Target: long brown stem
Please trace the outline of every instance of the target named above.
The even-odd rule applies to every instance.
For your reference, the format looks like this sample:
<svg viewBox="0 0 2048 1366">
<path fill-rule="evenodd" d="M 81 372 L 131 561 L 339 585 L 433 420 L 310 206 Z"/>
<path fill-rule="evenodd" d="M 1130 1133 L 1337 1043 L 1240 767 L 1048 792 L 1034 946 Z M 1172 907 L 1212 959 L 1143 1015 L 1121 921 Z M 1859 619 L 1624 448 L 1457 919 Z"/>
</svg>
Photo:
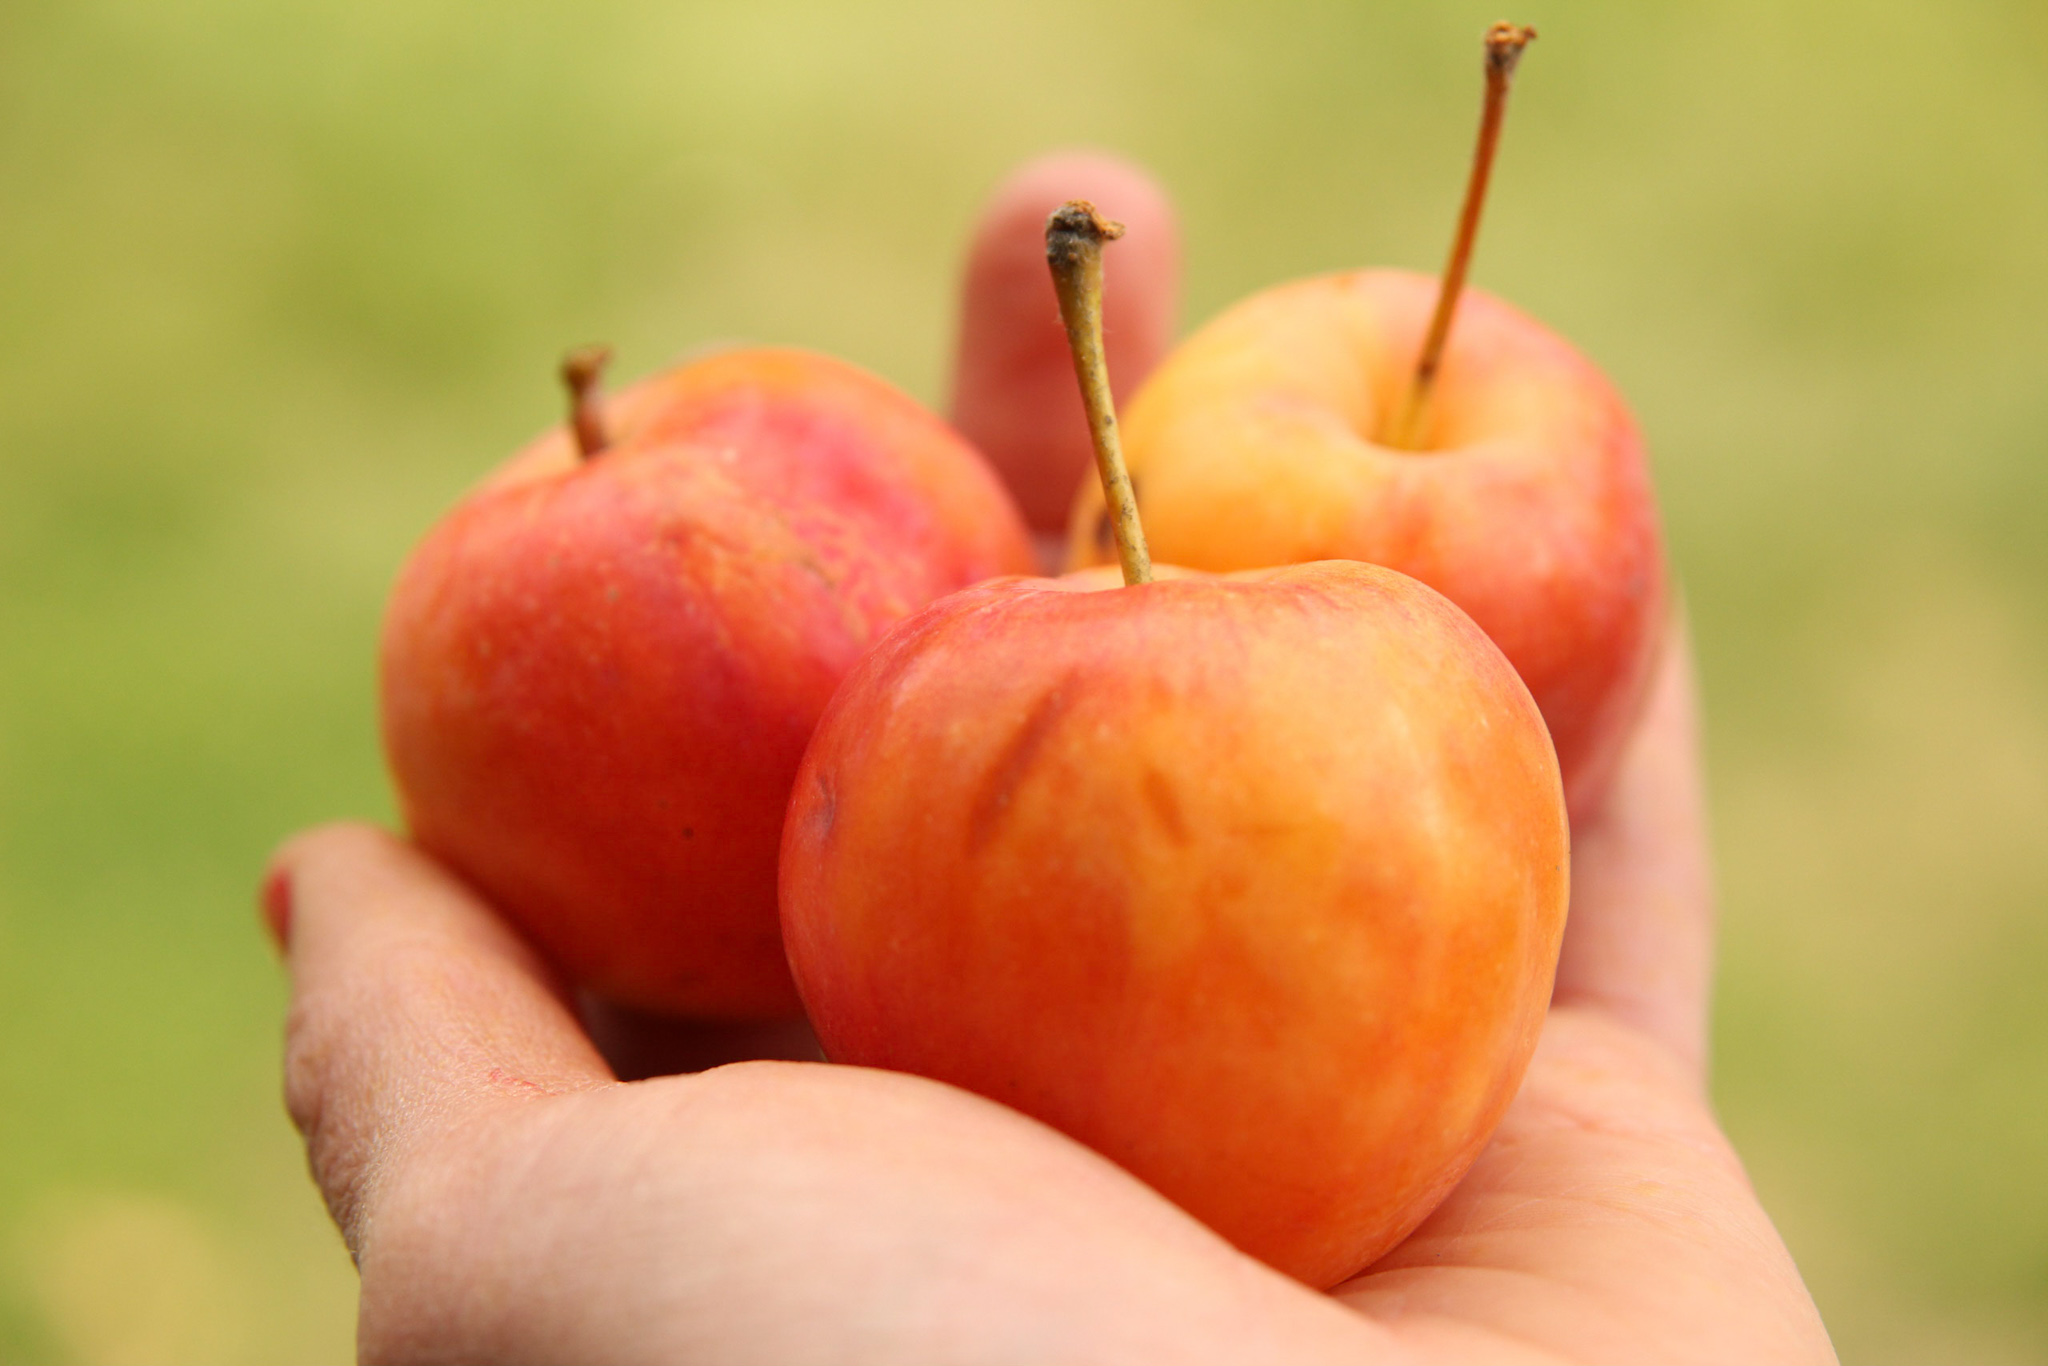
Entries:
<svg viewBox="0 0 2048 1366">
<path fill-rule="evenodd" d="M 561 376 L 569 392 L 570 408 L 570 424 L 582 459 L 587 461 L 610 445 L 603 414 L 602 374 L 611 358 L 611 349 L 600 344 L 572 350 L 561 362 Z"/>
<path fill-rule="evenodd" d="M 1121 445 L 1109 382 L 1102 335 L 1102 247 L 1123 234 L 1123 225 L 1103 219 L 1090 203 L 1073 200 L 1050 216 L 1046 231 L 1047 255 L 1088 419 L 1096 460 L 1126 586 L 1152 581 L 1151 563 Z"/>
<path fill-rule="evenodd" d="M 1492 25 L 1485 37 L 1485 100 L 1475 156 L 1456 235 L 1442 279 L 1434 315 L 1396 422 L 1388 434 L 1389 444 L 1402 449 L 1419 449 L 1426 427 L 1428 407 L 1470 263 L 1485 200 L 1511 80 L 1524 48 L 1537 37 L 1535 29 L 1502 22 Z"/>
</svg>

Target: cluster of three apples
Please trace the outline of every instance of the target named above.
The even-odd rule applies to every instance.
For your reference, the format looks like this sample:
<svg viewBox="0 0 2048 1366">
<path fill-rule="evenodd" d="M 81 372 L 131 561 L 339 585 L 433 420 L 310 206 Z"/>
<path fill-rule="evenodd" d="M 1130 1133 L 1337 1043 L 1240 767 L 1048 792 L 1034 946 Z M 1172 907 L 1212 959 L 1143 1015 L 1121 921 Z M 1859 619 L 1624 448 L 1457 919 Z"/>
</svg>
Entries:
<svg viewBox="0 0 2048 1366">
<path fill-rule="evenodd" d="M 1078 204 L 1056 216 L 1049 239 L 1108 491 L 1075 511 L 1076 549 L 1086 556 L 1105 505 L 1125 578 L 1004 579 L 941 599 L 885 634 L 885 625 L 952 589 L 1027 565 L 1023 528 L 972 454 L 898 396 L 822 358 L 747 352 L 644 386 L 531 452 L 434 534 L 400 584 L 386 646 L 387 735 L 414 834 L 481 885 L 580 979 L 617 999 L 689 1013 L 762 1013 L 792 1004 L 773 917 L 777 835 L 788 960 L 831 1057 L 933 1075 L 1007 1102 L 1102 1150 L 1263 1259 L 1317 1285 L 1348 1276 L 1408 1232 L 1475 1157 L 1519 1082 L 1540 1025 L 1562 927 L 1568 841 L 1562 791 L 1589 808 L 1641 689 L 1662 584 L 1639 447 L 1618 400 L 1568 346 L 1484 301 L 1420 405 L 1387 380 L 1418 282 L 1369 274 L 1290 287 L 1227 314 L 1166 365 L 1133 407 L 1131 433 L 1149 520 L 1178 561 L 1217 568 L 1353 555 L 1336 563 L 1151 580 L 1099 363 L 1100 220 Z M 1495 638 L 1435 591 L 1360 558 L 1391 560 L 1457 599 Z M 1370 450 L 1392 421 L 1407 452 Z"/>
</svg>

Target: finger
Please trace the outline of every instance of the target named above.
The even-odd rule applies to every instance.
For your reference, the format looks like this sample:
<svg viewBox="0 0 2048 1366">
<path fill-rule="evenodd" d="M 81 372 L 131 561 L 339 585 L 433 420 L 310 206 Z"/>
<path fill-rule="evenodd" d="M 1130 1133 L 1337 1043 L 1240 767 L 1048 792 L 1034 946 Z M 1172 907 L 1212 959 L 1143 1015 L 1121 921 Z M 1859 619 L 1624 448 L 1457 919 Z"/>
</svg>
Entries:
<svg viewBox="0 0 2048 1366">
<path fill-rule="evenodd" d="M 380 1217 L 376 1252 L 365 1269 L 362 1356 L 365 1361 L 1046 1362 L 1373 1362 L 1393 1358 L 1391 1336 L 1246 1257 L 1111 1162 L 1013 1110 L 922 1078 L 859 1068 L 757 1063 L 582 1095 L 539 1124 L 510 1126 L 476 1152 L 435 1204 L 404 1202 Z"/>
<path fill-rule="evenodd" d="M 1604 807 L 1573 834 L 1571 905 L 1554 998 L 1561 1002 L 1593 1006 L 1650 1035 L 1675 1052 L 1699 1080 L 1704 1081 L 1708 1004 L 1713 958 L 1714 909 L 1701 768 L 1692 654 L 1684 622 L 1676 619 L 1669 629 L 1650 697 Z"/>
<path fill-rule="evenodd" d="M 1128 230 L 1106 258 L 1104 294 L 1105 344 L 1113 391 L 1120 399 L 1132 391 L 1161 359 L 1172 342 L 1179 289 L 1179 241 L 1175 214 L 1163 190 L 1140 169 L 1107 155 L 1068 152 L 1040 158 L 1015 172 L 989 199 L 974 235 L 966 267 L 952 403 L 953 423 L 993 462 L 1035 532 L 1063 533 L 1077 487 L 1092 466 L 1092 447 L 1045 257 L 1044 235 L 1046 218 L 1066 200 L 1087 199 Z"/>
<path fill-rule="evenodd" d="M 300 835 L 278 852 L 266 885 L 266 910 L 284 929 L 293 996 L 286 1041 L 287 1106 L 307 1140 L 312 1169 L 351 1248 L 381 1179 L 406 1152 L 489 1110 L 611 1080 L 541 959 L 457 881 L 412 847 L 367 826 L 332 826 Z"/>
</svg>

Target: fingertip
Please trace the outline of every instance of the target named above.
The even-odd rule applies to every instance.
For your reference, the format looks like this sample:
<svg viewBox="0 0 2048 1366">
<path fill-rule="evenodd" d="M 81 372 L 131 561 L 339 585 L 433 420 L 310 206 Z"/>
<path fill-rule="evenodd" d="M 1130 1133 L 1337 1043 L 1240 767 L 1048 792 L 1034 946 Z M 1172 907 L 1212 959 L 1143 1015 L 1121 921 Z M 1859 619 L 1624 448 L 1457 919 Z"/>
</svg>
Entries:
<svg viewBox="0 0 2048 1366">
<path fill-rule="evenodd" d="M 1167 192 L 1149 173 L 1122 158 L 1094 151 L 1062 151 L 1032 160 L 1007 177 L 985 203 L 971 242 L 966 266 L 952 405 L 953 422 L 991 461 L 1035 531 L 1063 535 L 1076 488 L 1093 465 L 1087 428 L 1044 256 L 1045 219 L 1068 200 L 1084 199 L 1127 228 L 1105 268 L 1104 331 L 1113 391 L 1122 398 L 1135 388 L 1171 347 L 1178 305 L 1180 250 L 1177 219 Z"/>
<path fill-rule="evenodd" d="M 270 855 L 259 885 L 257 902 L 260 921 L 279 954 L 289 954 L 298 888 L 298 869 L 308 853 L 325 848 L 338 839 L 347 842 L 358 828 L 347 823 L 331 823 L 303 830 L 287 837 Z M 372 836 L 382 834 L 371 829 Z"/>
<path fill-rule="evenodd" d="M 290 839 L 273 860 L 289 888 L 290 922 L 286 945 L 295 970 L 321 972 L 331 960 L 353 963 L 359 951 L 381 951 L 392 943 L 430 944 L 439 952 L 464 955 L 551 980 L 552 974 L 524 940 L 451 871 L 406 840 L 367 823 L 339 822 L 310 829 Z"/>
<path fill-rule="evenodd" d="M 335 824 L 296 836 L 274 860 L 289 886 L 286 956 L 296 998 L 333 997 L 385 1032 L 402 1025 L 425 1034 L 492 1036 L 516 1042 L 542 1072 L 589 1073 L 596 1058 L 569 1004 L 567 989 L 555 967 L 457 875 L 407 841 L 368 824 Z"/>
<path fill-rule="evenodd" d="M 1071 149 L 1045 154 L 1024 163 L 1003 180 L 985 203 L 972 245 L 975 261 L 990 251 L 1006 259 L 1019 237 L 1042 253 L 1046 219 L 1065 202 L 1078 199 L 1091 202 L 1107 217 L 1123 224 L 1132 240 L 1150 240 L 1165 259 L 1178 262 L 1178 223 L 1168 194 L 1156 178 L 1139 165 L 1103 150 Z"/>
<path fill-rule="evenodd" d="M 292 887 L 289 867 L 274 859 L 264 875 L 259 891 L 259 909 L 261 918 L 275 949 L 281 953 L 288 947 L 290 928 Z"/>
</svg>

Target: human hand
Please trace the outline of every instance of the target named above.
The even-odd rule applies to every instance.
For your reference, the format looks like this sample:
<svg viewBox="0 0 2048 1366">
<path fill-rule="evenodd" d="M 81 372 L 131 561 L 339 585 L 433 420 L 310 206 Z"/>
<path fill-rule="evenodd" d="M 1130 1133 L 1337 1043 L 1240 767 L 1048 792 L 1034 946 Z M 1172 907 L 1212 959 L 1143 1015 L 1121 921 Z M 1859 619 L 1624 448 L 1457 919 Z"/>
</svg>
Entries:
<svg viewBox="0 0 2048 1366">
<path fill-rule="evenodd" d="M 549 968 L 465 888 L 415 850 L 372 829 L 337 826 L 298 837 L 277 855 L 264 902 L 293 976 L 286 1091 L 320 1185 L 362 1272 L 361 1351 L 366 1360 L 1054 1361 L 1831 1360 L 1825 1329 L 1705 1101 L 1704 1052 L 1712 925 L 1688 656 L 1677 631 L 1607 808 L 1574 832 L 1573 901 L 1553 1010 L 1524 1088 L 1486 1152 L 1449 1200 L 1398 1250 L 1329 1295 L 1312 1292 L 1246 1258 L 1120 1169 L 1026 1117 L 933 1081 L 860 1069 L 760 1059 L 629 1083 L 616 1077 L 743 1057 L 802 1057 L 814 1046 L 800 1027 L 652 1028 L 612 1013 L 586 1026 Z M 1111 280 L 1112 359 L 1134 380 L 1168 342 L 1175 281 L 1170 211 L 1146 181 L 1112 162 L 1042 162 L 1004 191 L 976 239 L 963 330 L 955 419 L 1017 470 L 1087 455 L 1085 430 L 1063 423 L 1073 386 L 1040 257 L 1043 211 L 1077 194 L 1134 223 Z"/>
</svg>

